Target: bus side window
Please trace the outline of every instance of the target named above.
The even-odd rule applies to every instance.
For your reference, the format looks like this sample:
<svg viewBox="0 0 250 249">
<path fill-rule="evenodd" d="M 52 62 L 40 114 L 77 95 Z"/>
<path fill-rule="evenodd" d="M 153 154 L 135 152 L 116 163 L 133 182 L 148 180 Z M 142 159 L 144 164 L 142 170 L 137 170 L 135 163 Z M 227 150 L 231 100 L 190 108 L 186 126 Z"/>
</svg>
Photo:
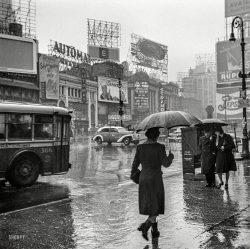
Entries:
<svg viewBox="0 0 250 249">
<path fill-rule="evenodd" d="M 63 137 L 65 138 L 69 138 L 70 136 L 70 119 L 68 117 L 64 117 L 64 124 Z"/>
<path fill-rule="evenodd" d="M 8 138 L 14 140 L 20 139 L 25 140 L 31 140 L 32 132 L 32 115 L 26 114 L 19 114 L 15 113 L 17 114 L 9 114 L 8 119 Z"/>
<path fill-rule="evenodd" d="M 41 139 L 39 140 L 46 139 L 52 139 L 53 137 L 53 116 L 51 115 L 35 115 L 34 130 L 34 139 Z"/>
<path fill-rule="evenodd" d="M 5 135 L 5 114 L 0 114 L 0 140 L 5 140 L 6 136 Z"/>
<path fill-rule="evenodd" d="M 62 117 L 58 116 L 57 118 L 56 116 L 56 129 L 55 131 L 56 135 L 56 139 L 57 138 L 61 139 L 61 135 L 62 129 L 61 131 L 62 127 Z"/>
</svg>

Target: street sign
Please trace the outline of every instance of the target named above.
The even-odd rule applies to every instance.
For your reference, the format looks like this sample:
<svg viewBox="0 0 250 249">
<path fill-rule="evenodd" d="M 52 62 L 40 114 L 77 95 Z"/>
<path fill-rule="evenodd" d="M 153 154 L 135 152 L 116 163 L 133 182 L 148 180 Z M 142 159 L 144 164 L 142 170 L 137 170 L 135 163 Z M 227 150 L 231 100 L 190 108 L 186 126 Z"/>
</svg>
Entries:
<svg viewBox="0 0 250 249">
<path fill-rule="evenodd" d="M 239 108 L 250 107 L 250 104 L 249 99 L 238 99 L 238 106 Z"/>
</svg>

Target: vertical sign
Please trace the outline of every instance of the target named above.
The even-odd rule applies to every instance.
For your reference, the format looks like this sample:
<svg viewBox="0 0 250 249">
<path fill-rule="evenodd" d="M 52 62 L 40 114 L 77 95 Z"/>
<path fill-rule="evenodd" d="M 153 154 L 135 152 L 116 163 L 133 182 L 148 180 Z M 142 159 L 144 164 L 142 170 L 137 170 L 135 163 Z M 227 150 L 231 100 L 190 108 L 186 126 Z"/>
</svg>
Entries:
<svg viewBox="0 0 250 249">
<path fill-rule="evenodd" d="M 148 97 L 149 99 L 148 92 L 149 92 L 148 89 L 149 87 L 148 82 L 136 82 L 135 85 L 135 95 L 134 100 L 135 106 L 139 109 L 147 109 L 149 108 L 149 104 Z"/>
<path fill-rule="evenodd" d="M 160 89 L 160 110 L 161 112 L 165 111 L 165 102 L 164 93 L 164 89 L 162 86 Z"/>
</svg>

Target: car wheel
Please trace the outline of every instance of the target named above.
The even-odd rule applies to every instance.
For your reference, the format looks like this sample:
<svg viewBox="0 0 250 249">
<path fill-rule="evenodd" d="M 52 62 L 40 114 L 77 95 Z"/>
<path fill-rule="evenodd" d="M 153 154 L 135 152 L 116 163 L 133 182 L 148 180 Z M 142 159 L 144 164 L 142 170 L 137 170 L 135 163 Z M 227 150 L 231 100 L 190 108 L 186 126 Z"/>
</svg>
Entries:
<svg viewBox="0 0 250 249">
<path fill-rule="evenodd" d="M 16 159 L 12 166 L 11 167 L 9 172 L 8 179 L 11 185 L 17 187 L 27 187 L 33 185 L 36 181 L 39 175 L 39 166 L 37 160 L 31 156 L 23 156 L 21 157 Z"/>
<path fill-rule="evenodd" d="M 95 139 L 95 142 L 99 145 L 103 144 L 102 143 L 102 139 L 99 137 Z"/>
<path fill-rule="evenodd" d="M 127 137 L 123 140 L 123 144 L 126 146 L 128 146 L 130 144 L 131 140 L 131 138 Z"/>
</svg>

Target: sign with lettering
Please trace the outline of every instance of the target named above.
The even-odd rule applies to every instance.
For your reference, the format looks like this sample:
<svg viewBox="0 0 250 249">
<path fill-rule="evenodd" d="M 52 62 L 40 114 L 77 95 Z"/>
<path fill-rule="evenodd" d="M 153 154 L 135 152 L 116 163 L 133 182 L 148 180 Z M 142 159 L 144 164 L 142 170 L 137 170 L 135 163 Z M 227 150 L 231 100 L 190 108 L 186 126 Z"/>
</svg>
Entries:
<svg viewBox="0 0 250 249">
<path fill-rule="evenodd" d="M 60 71 L 65 71 L 73 68 L 80 64 L 84 63 L 89 64 L 91 63 L 90 57 L 88 54 L 81 51 L 77 49 L 73 46 L 66 45 L 62 43 L 60 43 L 56 41 L 51 40 L 50 43 L 49 50 L 49 54 L 56 57 L 60 58 Z"/>
<path fill-rule="evenodd" d="M 149 86 L 148 82 L 135 82 L 135 86 L 134 101 L 135 105 L 138 109 L 142 108 L 141 109 L 149 108 Z"/>
<path fill-rule="evenodd" d="M 240 41 L 238 39 L 237 41 L 233 43 L 228 41 L 224 41 L 216 43 L 217 76 L 217 80 L 218 82 L 217 87 L 239 86 L 241 85 L 242 80 L 239 76 L 239 72 L 242 71 L 242 57 Z M 246 72 L 247 74 L 250 70 L 250 39 L 246 38 L 245 41 L 246 42 L 245 49 L 245 66 Z"/>
<path fill-rule="evenodd" d="M 225 0 L 225 15 L 226 19 L 228 17 L 240 15 L 248 13 L 250 13 L 250 0 Z"/>
</svg>

